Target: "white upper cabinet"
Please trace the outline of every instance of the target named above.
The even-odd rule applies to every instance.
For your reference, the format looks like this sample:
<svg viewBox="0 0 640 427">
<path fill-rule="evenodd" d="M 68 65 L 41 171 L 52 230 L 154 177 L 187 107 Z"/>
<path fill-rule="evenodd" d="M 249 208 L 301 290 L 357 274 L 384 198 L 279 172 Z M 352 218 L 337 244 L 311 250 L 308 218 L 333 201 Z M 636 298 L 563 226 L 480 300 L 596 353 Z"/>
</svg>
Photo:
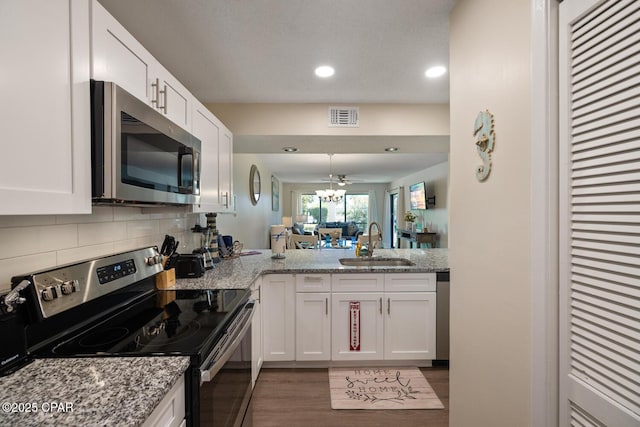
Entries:
<svg viewBox="0 0 640 427">
<path fill-rule="evenodd" d="M 152 92 L 152 105 L 162 112 L 171 120 L 187 130 L 191 129 L 192 124 L 191 103 L 195 100 L 190 92 L 162 66 L 156 64 L 153 69 L 154 73 L 154 78 L 151 82 Z"/>
<path fill-rule="evenodd" d="M 152 56 L 131 34 L 108 13 L 104 7 L 94 0 L 92 4 L 92 66 L 91 75 L 93 79 L 114 82 L 137 98 L 146 102 L 151 102 L 151 90 L 152 68 L 155 60 Z"/>
<path fill-rule="evenodd" d="M 191 130 L 191 105 L 193 97 L 187 89 L 174 77 L 113 17 L 95 0 L 92 3 L 92 66 L 91 75 L 93 79 L 114 82 L 130 93 L 166 116 L 175 123 L 187 130 Z"/>
<path fill-rule="evenodd" d="M 233 140 L 231 132 L 203 105 L 194 99 L 192 115 L 192 132 L 194 136 L 201 140 L 201 191 L 200 204 L 194 206 L 194 212 L 233 212 L 235 208 L 235 202 L 233 194 Z"/>
<path fill-rule="evenodd" d="M 222 209 L 222 212 L 235 212 L 235 201 L 233 191 L 233 137 L 230 131 L 222 124 L 219 151 L 219 180 Z"/>
<path fill-rule="evenodd" d="M 192 119 L 192 134 L 201 141 L 201 186 L 200 203 L 193 206 L 194 212 L 219 212 L 222 210 L 221 205 L 221 194 L 219 184 L 219 140 L 221 131 L 220 127 L 220 123 L 210 111 L 198 101 L 194 101 Z"/>
<path fill-rule="evenodd" d="M 89 6 L 87 2 L 68 0 L 43 0 L 37 1 L 3 0 L 0 7 L 0 42 L 2 101 L 0 105 L 0 128 L 2 132 L 2 155 L 0 159 L 0 214 L 7 215 L 38 214 L 74 214 L 91 212 L 90 143 L 89 65 L 90 61 Z"/>
</svg>

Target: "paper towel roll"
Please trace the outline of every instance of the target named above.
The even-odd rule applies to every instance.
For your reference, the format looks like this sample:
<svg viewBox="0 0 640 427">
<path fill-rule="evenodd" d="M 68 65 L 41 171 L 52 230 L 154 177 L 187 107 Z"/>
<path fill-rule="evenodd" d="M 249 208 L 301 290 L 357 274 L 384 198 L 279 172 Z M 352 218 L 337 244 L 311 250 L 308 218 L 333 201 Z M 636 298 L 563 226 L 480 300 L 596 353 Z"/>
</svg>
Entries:
<svg viewBox="0 0 640 427">
<path fill-rule="evenodd" d="M 284 254 L 286 246 L 286 233 L 284 225 L 273 225 L 270 227 L 271 241 L 271 245 L 272 253 L 277 254 Z"/>
</svg>

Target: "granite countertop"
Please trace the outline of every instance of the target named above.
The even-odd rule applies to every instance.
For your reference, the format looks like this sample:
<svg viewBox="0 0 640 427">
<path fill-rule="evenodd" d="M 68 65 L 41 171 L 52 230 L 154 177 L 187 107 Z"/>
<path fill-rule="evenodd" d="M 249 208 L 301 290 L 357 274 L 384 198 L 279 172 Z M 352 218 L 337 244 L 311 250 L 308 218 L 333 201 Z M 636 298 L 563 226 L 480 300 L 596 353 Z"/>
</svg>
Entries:
<svg viewBox="0 0 640 427">
<path fill-rule="evenodd" d="M 107 425 L 130 426 L 141 426 L 189 366 L 189 357 L 119 357 L 60 359 L 38 359 L 9 376 L 0 378 L 0 425 L 41 426 L 103 426 Z M 7 411 L 7 403 L 28 404 L 14 407 L 16 412 Z"/>
<path fill-rule="evenodd" d="M 270 250 L 245 250 L 244 253 L 255 253 L 255 254 L 226 259 L 217 264 L 215 268 L 206 272 L 203 277 L 191 279 L 177 279 L 175 289 L 230 289 L 247 288 L 251 286 L 257 277 L 263 274 L 281 273 L 285 274 L 304 273 L 375 273 L 392 272 L 398 273 L 417 272 L 438 272 L 449 271 L 448 256 L 448 249 L 375 249 L 374 258 L 381 257 L 406 258 L 413 262 L 414 266 L 378 266 L 372 267 L 356 266 L 344 266 L 339 262 L 339 258 L 351 258 L 355 257 L 354 251 L 346 249 L 325 249 L 317 250 L 307 249 L 287 251 L 284 259 L 271 259 L 272 254 Z"/>
</svg>

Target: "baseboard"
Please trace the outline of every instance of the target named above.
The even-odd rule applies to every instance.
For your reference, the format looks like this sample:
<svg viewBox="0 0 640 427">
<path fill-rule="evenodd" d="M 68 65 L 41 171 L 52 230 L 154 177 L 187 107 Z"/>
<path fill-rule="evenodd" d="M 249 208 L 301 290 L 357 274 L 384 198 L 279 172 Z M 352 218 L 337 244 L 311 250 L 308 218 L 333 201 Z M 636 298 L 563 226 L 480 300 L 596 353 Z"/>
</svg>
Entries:
<svg viewBox="0 0 640 427">
<path fill-rule="evenodd" d="M 401 367 L 405 366 L 430 367 L 435 366 L 434 362 L 440 363 L 443 361 L 421 360 L 364 360 L 362 361 L 275 361 L 271 362 L 265 361 L 262 366 L 263 369 L 276 368 L 306 368 L 310 369 L 317 368 L 344 367 L 375 367 L 396 366 Z M 447 367 L 449 361 L 445 361 Z M 444 366 L 440 364 L 437 366 Z"/>
</svg>

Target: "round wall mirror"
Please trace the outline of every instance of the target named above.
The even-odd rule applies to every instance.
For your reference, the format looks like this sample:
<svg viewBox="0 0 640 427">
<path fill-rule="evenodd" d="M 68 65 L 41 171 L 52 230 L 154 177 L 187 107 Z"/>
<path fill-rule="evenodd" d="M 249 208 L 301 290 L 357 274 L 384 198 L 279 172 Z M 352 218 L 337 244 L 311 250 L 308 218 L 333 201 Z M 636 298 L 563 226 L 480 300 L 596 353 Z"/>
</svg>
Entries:
<svg viewBox="0 0 640 427">
<path fill-rule="evenodd" d="M 252 205 L 256 205 L 260 197 L 261 189 L 261 181 L 260 174 L 256 165 L 252 165 L 250 169 L 249 178 L 249 185 L 250 187 L 249 192 Z"/>
</svg>

